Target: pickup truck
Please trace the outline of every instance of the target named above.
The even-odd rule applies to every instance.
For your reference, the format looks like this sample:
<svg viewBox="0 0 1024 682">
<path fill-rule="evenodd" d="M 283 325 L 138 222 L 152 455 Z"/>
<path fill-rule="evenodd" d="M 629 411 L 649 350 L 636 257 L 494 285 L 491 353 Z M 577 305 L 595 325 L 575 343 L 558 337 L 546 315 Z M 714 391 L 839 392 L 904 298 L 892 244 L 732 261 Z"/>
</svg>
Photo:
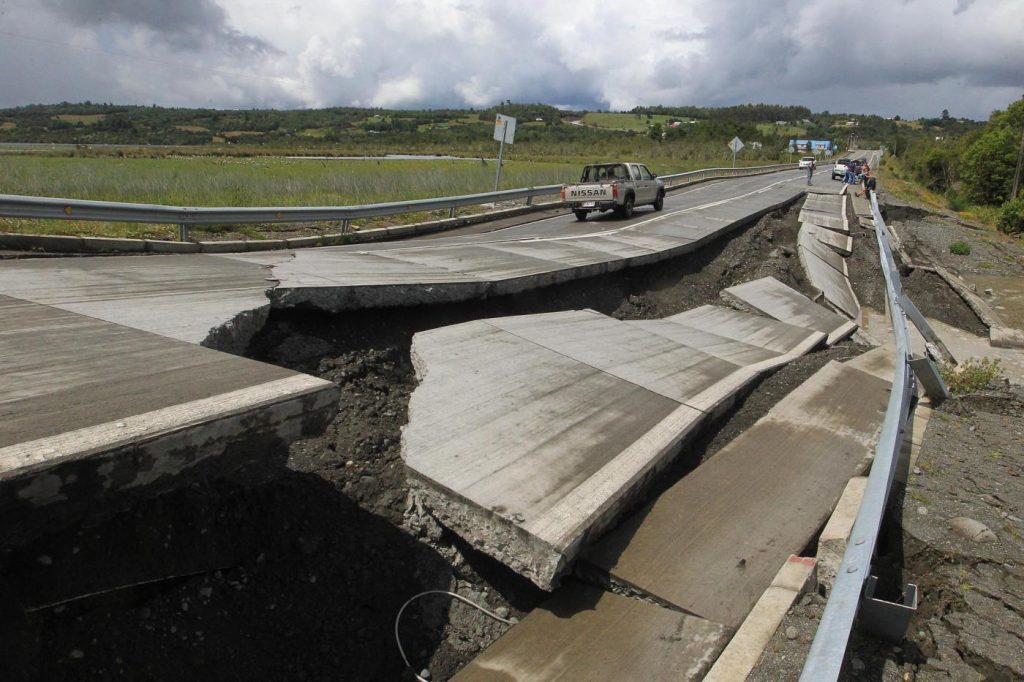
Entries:
<svg viewBox="0 0 1024 682">
<path fill-rule="evenodd" d="M 851 159 L 847 158 L 839 158 L 834 165 L 831 174 L 832 180 L 842 180 L 845 176 L 848 166 L 851 162 Z"/>
<path fill-rule="evenodd" d="M 590 212 L 614 210 L 620 217 L 627 218 L 631 216 L 635 206 L 651 204 L 656 212 L 663 209 L 665 190 L 664 182 L 651 172 L 641 163 L 603 163 L 585 166 L 579 183 L 562 186 L 561 199 L 570 205 L 577 220 L 584 221 Z"/>
</svg>

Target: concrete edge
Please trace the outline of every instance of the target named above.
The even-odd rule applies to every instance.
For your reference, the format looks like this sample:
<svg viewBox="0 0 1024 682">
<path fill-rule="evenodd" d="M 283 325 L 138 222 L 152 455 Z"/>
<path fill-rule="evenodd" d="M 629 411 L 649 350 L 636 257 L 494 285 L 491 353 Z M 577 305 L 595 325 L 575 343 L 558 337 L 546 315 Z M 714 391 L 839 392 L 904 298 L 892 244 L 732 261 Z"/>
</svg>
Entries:
<svg viewBox="0 0 1024 682">
<path fill-rule="evenodd" d="M 791 555 L 762 595 L 705 677 L 705 682 L 733 682 L 745 680 L 757 663 L 768 644 L 794 602 L 804 593 L 814 589 L 816 578 L 816 563 L 814 559 Z"/>
<path fill-rule="evenodd" d="M 245 389 L 113 422 L 2 449 L 0 455 L 6 464 L 13 464 L 0 479 L 0 511 L 12 532 L 0 540 L 0 546 L 19 545 L 87 518 L 114 513 L 140 499 L 177 489 L 201 478 L 226 476 L 248 465 L 285 466 L 289 444 L 298 439 L 322 433 L 333 415 L 339 391 L 332 384 L 302 374 L 256 387 L 256 393 L 244 397 Z M 190 414 L 200 403 L 200 413 Z"/>
<path fill-rule="evenodd" d="M 952 273 L 942 266 L 933 264 L 932 269 L 937 274 L 957 293 L 987 327 L 1002 327 L 1000 320 L 993 310 L 963 283 L 959 281 Z"/>
</svg>

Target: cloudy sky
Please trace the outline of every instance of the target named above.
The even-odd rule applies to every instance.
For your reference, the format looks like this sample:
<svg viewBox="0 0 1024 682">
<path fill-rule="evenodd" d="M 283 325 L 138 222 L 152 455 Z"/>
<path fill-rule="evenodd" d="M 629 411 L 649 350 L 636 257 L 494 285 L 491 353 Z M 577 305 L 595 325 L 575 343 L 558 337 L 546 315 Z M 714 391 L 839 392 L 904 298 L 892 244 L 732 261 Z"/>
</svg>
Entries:
<svg viewBox="0 0 1024 682">
<path fill-rule="evenodd" d="M 394 108 L 486 107 L 506 99 L 576 108 L 621 110 L 647 104 L 712 106 L 753 102 L 803 104 L 817 111 L 936 116 L 945 108 L 955 116 L 981 119 L 1024 95 L 1024 0 L 892 0 L 872 3 L 829 0 L 645 0 L 641 2 L 570 0 L 67 0 L 0 0 L 0 106 L 83 101 L 181 106 L 302 108 L 346 105 Z"/>
</svg>

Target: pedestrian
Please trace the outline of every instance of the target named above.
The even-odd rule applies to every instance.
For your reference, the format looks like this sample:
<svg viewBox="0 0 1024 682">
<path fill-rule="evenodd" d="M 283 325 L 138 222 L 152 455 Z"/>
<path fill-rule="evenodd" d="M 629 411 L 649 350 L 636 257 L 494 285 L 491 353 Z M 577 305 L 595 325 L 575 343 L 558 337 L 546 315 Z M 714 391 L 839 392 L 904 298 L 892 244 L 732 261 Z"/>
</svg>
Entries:
<svg viewBox="0 0 1024 682">
<path fill-rule="evenodd" d="M 855 176 L 856 160 L 850 160 L 846 167 L 847 169 L 844 178 L 843 182 L 846 184 L 853 184 Z"/>
<path fill-rule="evenodd" d="M 863 176 L 862 183 L 862 190 L 855 193 L 857 197 L 864 196 L 870 200 L 870 196 L 869 192 L 874 192 L 876 189 L 876 179 L 871 175 L 870 171 L 866 171 Z"/>
<path fill-rule="evenodd" d="M 812 177 L 815 170 L 816 165 L 814 160 L 811 160 L 807 167 L 807 184 L 808 186 L 812 185 Z"/>
</svg>

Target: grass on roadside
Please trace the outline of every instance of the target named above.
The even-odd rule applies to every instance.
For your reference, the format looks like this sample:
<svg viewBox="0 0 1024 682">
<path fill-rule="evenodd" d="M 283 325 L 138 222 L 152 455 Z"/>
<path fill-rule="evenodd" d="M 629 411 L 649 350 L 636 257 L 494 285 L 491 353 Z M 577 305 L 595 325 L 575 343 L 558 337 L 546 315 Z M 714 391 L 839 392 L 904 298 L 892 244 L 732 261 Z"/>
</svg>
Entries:
<svg viewBox="0 0 1024 682">
<path fill-rule="evenodd" d="M 878 180 L 885 190 L 901 200 L 922 204 L 936 212 L 942 213 L 951 210 L 964 220 L 995 231 L 999 215 L 999 207 L 971 205 L 960 195 L 955 194 L 950 197 L 930 191 L 913 181 L 909 170 L 904 167 L 899 159 L 887 155 L 884 162 L 877 170 Z"/>
</svg>

